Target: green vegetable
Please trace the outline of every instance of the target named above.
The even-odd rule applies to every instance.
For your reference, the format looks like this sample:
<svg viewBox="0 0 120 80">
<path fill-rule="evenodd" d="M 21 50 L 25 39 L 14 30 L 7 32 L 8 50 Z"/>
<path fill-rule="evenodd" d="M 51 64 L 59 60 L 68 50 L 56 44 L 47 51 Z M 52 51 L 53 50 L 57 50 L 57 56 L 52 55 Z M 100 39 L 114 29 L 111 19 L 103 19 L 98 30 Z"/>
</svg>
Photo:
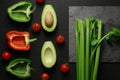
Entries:
<svg viewBox="0 0 120 80">
<path fill-rule="evenodd" d="M 21 58 L 17 58 L 19 59 L 12 60 L 6 68 L 7 71 L 15 76 L 19 78 L 25 79 L 31 77 L 31 72 L 32 68 L 30 67 L 31 61 L 32 60 Z"/>
<path fill-rule="evenodd" d="M 57 57 L 56 56 L 56 50 L 52 42 L 53 41 L 45 41 L 45 42 L 42 47 L 41 54 L 41 59 L 42 63 L 45 68 L 50 68 L 54 66 L 56 62 Z"/>
<path fill-rule="evenodd" d="M 118 28 L 112 28 L 111 31 L 110 31 L 105 35 L 101 38 L 100 37 L 97 43 L 95 48 L 96 50 L 96 55 L 95 52 L 92 57 L 91 55 L 91 60 L 93 57 L 94 56 L 96 56 L 94 68 L 92 76 L 93 74 L 93 76 L 91 80 L 96 80 L 97 78 L 98 67 L 99 63 L 100 51 L 100 46 L 101 42 L 105 39 L 111 41 L 116 41 L 120 40 L 120 29 Z M 99 31 L 101 32 L 103 30 L 100 29 Z M 99 26 L 103 27 L 101 25 L 101 24 L 101 22 Z M 99 37 L 101 36 L 100 34 Z"/>
<path fill-rule="evenodd" d="M 93 71 L 92 70 L 93 74 L 92 73 L 93 77 L 91 76 L 92 79 L 90 80 L 96 80 L 97 78 L 98 66 L 99 64 L 100 52 L 101 45 L 99 45 L 96 50 L 96 54 L 94 63 L 95 63 Z M 98 29 L 98 34 L 97 38 L 98 40 L 101 39 L 102 35 L 102 21 L 101 20 L 97 20 L 98 24 L 97 23 Z"/>
<path fill-rule="evenodd" d="M 49 4 L 46 4 L 44 7 L 44 8 L 42 12 L 41 18 L 41 22 L 42 26 L 45 31 L 50 32 L 54 31 L 57 25 L 57 18 L 55 10 L 53 6 Z"/>
<path fill-rule="evenodd" d="M 102 28 L 103 22 L 100 20 L 93 17 L 89 17 L 91 18 L 86 18 L 85 22 L 87 23 L 84 25 L 83 26 L 83 21 L 78 19 L 75 20 L 76 32 L 76 68 L 77 76 L 77 80 L 97 80 L 98 67 L 99 67 L 100 52 L 101 44 L 104 39 L 112 41 L 116 41 L 120 40 L 120 29 L 116 28 L 112 28 L 107 34 L 102 37 Z M 85 43 L 84 44 L 84 39 L 87 42 Z M 84 34 L 85 32 L 86 34 L 86 35 Z M 84 48 L 85 46 L 85 50 Z M 85 26 L 87 27 L 84 27 Z"/>
<path fill-rule="evenodd" d="M 80 53 L 79 46 L 79 40 L 80 42 L 79 37 L 79 33 L 78 20 L 75 21 L 75 25 L 76 37 L 76 70 L 77 76 L 77 80 L 80 80 L 80 75 L 79 75 L 81 71 L 80 70 L 80 66 L 79 53 Z"/>
<path fill-rule="evenodd" d="M 97 41 L 96 46 L 93 51 L 93 54 L 92 52 L 90 59 L 91 57 L 90 62 L 91 62 L 93 58 L 93 56 L 96 54 L 94 53 L 97 48 L 104 39 L 111 41 L 116 41 L 120 40 L 120 29 L 119 28 L 115 28 L 113 27 L 109 32 Z"/>
<path fill-rule="evenodd" d="M 82 21 L 78 19 L 76 19 L 76 54 L 77 64 L 76 62 L 77 66 L 76 65 L 77 70 L 76 73 L 77 71 L 77 80 L 84 80 L 85 76 L 84 78 L 84 71 L 85 73 L 84 66 L 85 68 L 84 63 L 85 59 L 84 58 L 84 26 Z"/>
<path fill-rule="evenodd" d="M 120 29 L 118 28 L 112 28 L 110 32 L 109 33 L 105 35 L 106 37 L 106 40 L 113 41 L 119 41 L 120 39 Z M 106 36 L 106 35 L 107 35 L 108 36 Z"/>
<path fill-rule="evenodd" d="M 31 14 L 34 12 L 35 8 L 35 5 L 34 7 L 31 5 L 33 4 L 27 1 L 21 1 L 19 2 L 18 2 L 9 7 L 8 10 L 9 17 L 13 20 L 17 22 L 29 22 L 31 18 Z"/>
<path fill-rule="evenodd" d="M 89 57 L 90 53 L 89 55 L 90 47 L 90 25 L 89 27 L 90 23 L 89 25 L 89 19 L 86 19 L 86 56 L 85 60 L 86 62 L 85 71 L 86 75 L 84 76 L 86 76 L 86 80 L 89 80 L 90 76 L 89 77 L 89 72 L 90 68 L 88 67 L 90 67 L 89 62 Z"/>
</svg>

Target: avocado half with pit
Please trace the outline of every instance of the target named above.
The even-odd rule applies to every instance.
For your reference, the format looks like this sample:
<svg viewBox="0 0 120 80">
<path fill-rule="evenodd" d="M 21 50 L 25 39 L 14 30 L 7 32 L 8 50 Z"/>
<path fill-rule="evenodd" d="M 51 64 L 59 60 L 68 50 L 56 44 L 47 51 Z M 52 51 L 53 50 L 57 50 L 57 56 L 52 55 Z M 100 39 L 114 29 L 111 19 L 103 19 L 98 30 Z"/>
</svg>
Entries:
<svg viewBox="0 0 120 80">
<path fill-rule="evenodd" d="M 56 13 L 52 5 L 48 4 L 47 3 L 44 7 L 43 12 L 42 10 L 41 22 L 42 26 L 45 31 L 50 32 L 54 31 L 57 25 L 57 18 Z"/>
<path fill-rule="evenodd" d="M 52 42 L 53 41 L 48 41 L 44 42 L 41 52 L 41 60 L 44 67 L 49 68 L 53 67 L 55 65 L 56 61 L 56 50 Z"/>
</svg>

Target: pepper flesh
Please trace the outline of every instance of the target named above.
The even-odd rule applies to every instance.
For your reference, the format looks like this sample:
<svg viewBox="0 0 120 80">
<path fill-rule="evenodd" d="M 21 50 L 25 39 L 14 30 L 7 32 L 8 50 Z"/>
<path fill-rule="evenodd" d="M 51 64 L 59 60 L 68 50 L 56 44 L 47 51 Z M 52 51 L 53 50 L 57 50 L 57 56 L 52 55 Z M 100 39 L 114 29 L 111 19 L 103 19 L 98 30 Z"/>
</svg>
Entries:
<svg viewBox="0 0 120 80">
<path fill-rule="evenodd" d="M 34 7 L 31 5 L 33 4 L 27 1 L 21 1 L 19 2 L 18 2 L 9 7 L 8 10 L 9 17 L 13 20 L 17 22 L 29 22 L 31 18 L 31 16 L 30 16 L 34 11 L 36 9 L 34 5 Z"/>
<path fill-rule="evenodd" d="M 15 76 L 19 78 L 25 79 L 31 77 L 31 68 L 32 70 L 31 66 L 30 68 L 31 60 L 23 58 L 18 58 L 16 59 L 11 61 L 7 67 L 6 66 L 6 71 L 7 71 Z"/>
<path fill-rule="evenodd" d="M 8 44 L 12 49 L 17 50 L 25 50 L 26 51 L 30 49 L 30 42 L 32 42 L 36 40 L 36 38 L 32 39 L 30 39 L 30 33 L 28 32 L 12 31 L 9 31 L 6 35 L 6 36 L 8 40 Z"/>
</svg>

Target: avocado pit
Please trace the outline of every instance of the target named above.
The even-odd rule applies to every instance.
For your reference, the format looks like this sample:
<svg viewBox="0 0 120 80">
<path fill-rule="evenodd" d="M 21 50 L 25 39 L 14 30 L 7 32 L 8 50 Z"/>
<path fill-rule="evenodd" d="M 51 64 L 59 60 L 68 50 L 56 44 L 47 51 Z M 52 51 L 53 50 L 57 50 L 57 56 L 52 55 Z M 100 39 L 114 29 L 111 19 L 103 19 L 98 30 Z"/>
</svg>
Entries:
<svg viewBox="0 0 120 80">
<path fill-rule="evenodd" d="M 53 14 L 49 11 L 47 11 L 45 17 L 45 25 L 48 27 L 52 27 L 52 26 L 54 22 Z"/>
</svg>

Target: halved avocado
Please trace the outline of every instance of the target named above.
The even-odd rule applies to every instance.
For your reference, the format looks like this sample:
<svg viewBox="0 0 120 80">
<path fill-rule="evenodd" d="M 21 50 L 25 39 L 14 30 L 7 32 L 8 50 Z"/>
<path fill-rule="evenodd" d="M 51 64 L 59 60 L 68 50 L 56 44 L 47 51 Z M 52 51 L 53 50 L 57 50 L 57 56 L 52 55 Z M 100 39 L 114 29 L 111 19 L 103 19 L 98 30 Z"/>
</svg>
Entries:
<svg viewBox="0 0 120 80">
<path fill-rule="evenodd" d="M 56 13 L 52 5 L 46 4 L 44 7 L 43 12 L 42 10 L 41 22 L 43 29 L 48 32 L 51 32 L 55 30 L 57 23 L 57 18 Z"/>
<path fill-rule="evenodd" d="M 52 42 L 53 41 L 46 41 L 43 45 L 41 52 L 41 60 L 44 67 L 49 68 L 53 67 L 55 65 L 56 61 L 56 50 Z"/>
</svg>

